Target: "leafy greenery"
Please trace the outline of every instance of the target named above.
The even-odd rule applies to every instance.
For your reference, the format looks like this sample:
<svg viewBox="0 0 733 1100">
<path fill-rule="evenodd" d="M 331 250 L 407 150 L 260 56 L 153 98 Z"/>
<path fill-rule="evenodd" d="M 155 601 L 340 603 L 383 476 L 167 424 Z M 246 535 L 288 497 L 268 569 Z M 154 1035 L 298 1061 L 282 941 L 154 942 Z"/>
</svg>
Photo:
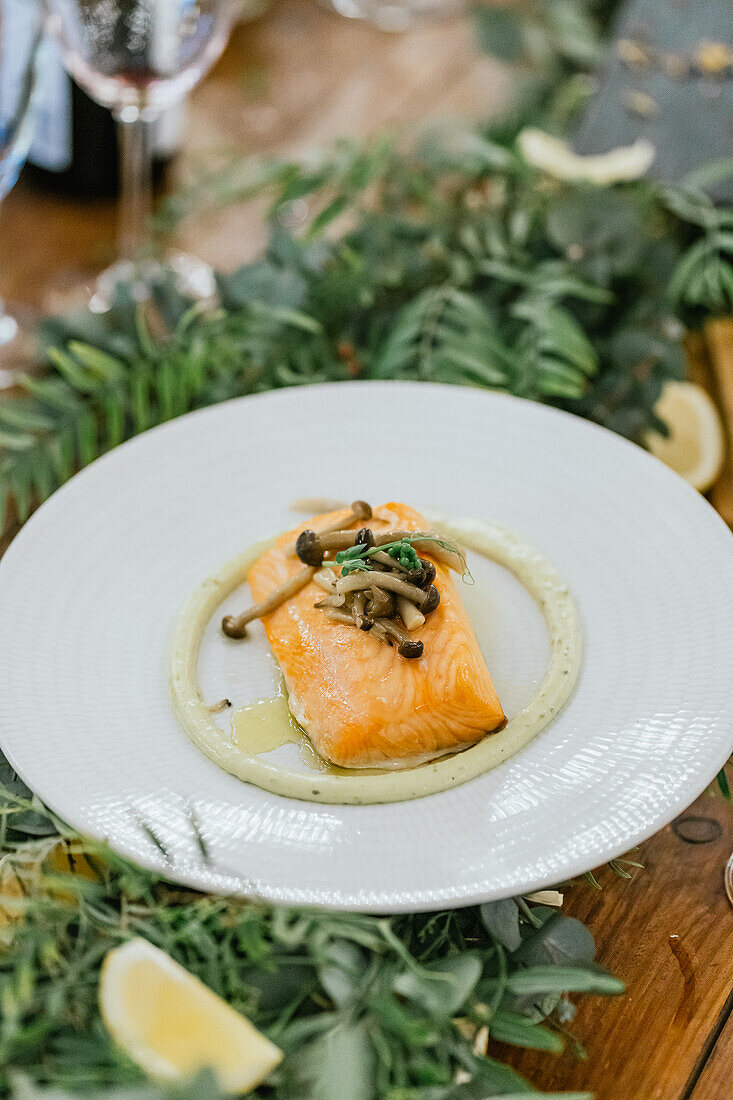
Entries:
<svg viewBox="0 0 733 1100">
<path fill-rule="evenodd" d="M 476 1097 L 536 1094 L 532 1087 L 511 1069 L 482 1053 L 481 1027 L 496 1041 L 555 1053 L 564 1049 L 563 1025 L 573 1015 L 567 992 L 619 994 L 624 986 L 595 963 L 593 938 L 584 926 L 546 906 L 508 900 L 464 910 L 386 918 L 267 907 L 234 899 L 202 895 L 170 885 L 94 842 L 83 842 L 40 806 L 6 764 L 0 765 L 3 856 L 0 862 L 0 1096 L 28 1100 L 44 1084 L 78 1093 L 108 1086 L 129 1089 L 142 1080 L 142 1073 L 116 1048 L 102 1024 L 97 1007 L 98 969 L 108 949 L 139 934 L 168 952 L 271 1036 L 286 1052 L 284 1063 L 256 1094 L 276 1100 L 470 1100 Z M 178 1098 L 216 1096 L 213 1085 L 202 1081 Z M 141 1100 L 163 1095 L 151 1085 L 143 1091 L 104 1094 Z M 454 1083 L 459 1070 L 471 1079 L 464 1084 Z M 65 1092 L 41 1093 L 59 1099 Z"/>
<path fill-rule="evenodd" d="M 521 0 L 510 3 L 477 3 L 473 5 L 474 36 L 477 46 L 485 52 L 513 65 L 514 87 L 508 110 L 490 125 L 494 134 L 504 137 L 514 136 L 524 124 L 538 125 L 553 132 L 565 132 L 587 101 L 595 87 L 594 71 L 604 58 L 610 24 L 619 6 L 619 0 Z"/>
<path fill-rule="evenodd" d="M 41 333 L 48 369 L 42 378 L 23 378 L 21 396 L 0 402 L 0 506 L 10 497 L 19 520 L 78 468 L 130 436 L 187 411 L 232 397 L 276 387 L 355 378 L 428 380 L 503 390 L 577 411 L 637 441 L 656 422 L 653 407 L 664 380 L 685 372 L 680 342 L 683 327 L 733 307 L 733 210 L 719 209 L 694 187 L 666 187 L 642 181 L 612 187 L 559 183 L 530 168 L 515 149 L 469 133 L 426 137 L 410 150 L 382 139 L 365 146 L 347 142 L 307 166 L 281 163 L 258 178 L 273 193 L 271 243 L 262 258 L 218 279 L 219 305 L 206 311 L 184 300 L 170 282 L 159 285 L 155 308 L 140 309 L 122 295 L 108 315 L 83 313 L 48 321 Z M 312 219 L 299 233 L 280 224 L 294 201 L 309 199 Z M 255 187 L 248 167 L 241 193 L 248 196 Z M 239 194 L 232 178 L 224 189 L 229 202 Z M 208 196 L 217 200 L 223 184 L 219 175 Z"/>
<path fill-rule="evenodd" d="M 335 564 L 343 566 L 342 573 L 345 577 L 350 572 L 361 569 L 370 569 L 369 560 L 379 553 L 387 553 L 407 570 L 420 570 L 420 558 L 411 543 L 417 541 L 423 542 L 427 541 L 434 542 L 465 561 L 462 551 L 451 543 L 434 537 L 425 532 L 419 532 L 412 535 L 405 535 L 400 540 L 371 547 L 365 544 L 359 544 L 338 552 L 335 557 Z M 334 562 L 324 561 L 323 565 L 327 567 L 332 566 Z"/>
</svg>

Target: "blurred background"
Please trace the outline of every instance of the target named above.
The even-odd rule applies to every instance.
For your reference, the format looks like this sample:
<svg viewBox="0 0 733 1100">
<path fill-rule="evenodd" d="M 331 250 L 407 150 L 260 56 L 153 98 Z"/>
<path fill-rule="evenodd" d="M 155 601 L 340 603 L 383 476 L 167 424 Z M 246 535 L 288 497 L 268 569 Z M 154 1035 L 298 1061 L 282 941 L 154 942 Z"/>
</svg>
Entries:
<svg viewBox="0 0 733 1100">
<path fill-rule="evenodd" d="M 0 387 L 12 389 L 17 368 L 51 371 L 52 386 L 17 394 L 29 405 L 2 408 L 0 485 L 21 519 L 78 465 L 153 422 L 214 401 L 273 386 L 356 377 L 424 378 L 499 389 L 566 407 L 650 447 L 701 491 L 710 489 L 724 465 L 723 424 L 704 394 L 675 390 L 664 408 L 657 405 L 666 386 L 687 376 L 707 389 L 729 420 L 733 413 L 732 337 L 710 324 L 733 313 L 733 4 L 725 0 L 71 0 L 0 0 Z M 130 387 L 141 354 L 158 379 L 163 361 L 193 347 L 194 335 L 177 327 L 192 302 L 204 302 L 195 333 L 219 355 L 231 350 L 227 378 L 196 379 L 175 408 L 157 396 L 139 419 Z M 54 403 L 59 374 L 93 430 L 66 423 Z M 733 461 L 716 504 L 733 523 Z M 119 355 L 124 388 L 115 385 L 99 353 Z M 72 460 L 58 463 L 53 447 L 68 428 Z M 427 339 L 414 343 L 415 320 Z"/>
<path fill-rule="evenodd" d="M 364 19 L 345 18 L 315 0 L 252 0 L 234 6 L 236 21 L 225 53 L 199 87 L 165 114 L 156 128 L 156 180 L 158 192 L 173 189 L 237 153 L 302 155 L 345 135 L 362 137 L 388 126 L 453 115 L 476 119 L 490 115 L 504 100 L 509 78 L 506 65 L 477 48 L 474 23 L 468 11 L 441 18 L 406 19 L 410 30 L 386 34 Z M 41 101 L 28 163 L 17 186 L 4 203 L 0 233 L 0 291 L 8 301 L 50 310 L 64 304 L 77 275 L 95 273 L 114 256 L 118 145 L 109 111 L 96 106 L 63 71 L 62 51 L 55 45 L 44 58 Z M 186 248 L 219 267 L 233 267 L 256 254 L 267 239 L 261 207 L 241 207 L 187 225 L 179 238 Z M 454 10 L 461 5 L 438 1 L 432 6 Z M 9 0 L 22 7 L 26 0 Z"/>
<path fill-rule="evenodd" d="M 510 3 L 469 4 L 459 0 L 246 0 L 214 5 L 144 0 L 49 2 L 44 6 L 54 40 L 43 45 L 30 151 L 20 182 L 3 204 L 0 234 L 0 293 L 19 310 L 64 308 L 116 254 L 115 229 L 119 145 L 110 111 L 115 93 L 95 82 L 95 63 L 114 80 L 114 59 L 80 61 L 73 34 L 87 33 L 94 20 L 126 22 L 151 40 L 132 43 L 137 59 L 181 20 L 222 20 L 212 57 L 189 83 L 202 82 L 189 93 L 180 89 L 151 125 L 157 193 L 195 187 L 197 178 L 236 155 L 284 154 L 301 157 L 338 139 L 453 117 L 501 126 L 550 114 L 548 129 L 572 128 L 580 151 L 604 151 L 653 129 L 659 164 L 673 176 L 691 164 L 730 155 L 733 108 L 731 89 L 731 5 L 724 0 L 626 0 L 514 0 Z M 266 240 L 262 205 L 252 204 L 185 224 L 177 240 L 186 250 L 219 268 L 231 268 L 258 254 Z M 34 16 L 34 0 L 1 0 L 6 39 L 18 38 Z M 5 61 L 4 84 L 19 79 Z M 618 94 L 597 95 L 602 82 Z M 95 104 L 82 88 L 107 106 Z"/>
</svg>

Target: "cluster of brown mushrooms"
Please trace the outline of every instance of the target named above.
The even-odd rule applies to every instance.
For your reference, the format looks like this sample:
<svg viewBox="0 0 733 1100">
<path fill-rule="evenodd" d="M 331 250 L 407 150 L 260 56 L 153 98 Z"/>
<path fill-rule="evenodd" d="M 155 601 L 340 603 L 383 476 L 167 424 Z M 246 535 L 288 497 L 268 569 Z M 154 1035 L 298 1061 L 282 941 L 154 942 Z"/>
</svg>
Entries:
<svg viewBox="0 0 733 1100">
<path fill-rule="evenodd" d="M 423 653 L 423 643 L 410 634 L 424 624 L 426 616 L 438 607 L 441 598 L 434 583 L 436 572 L 434 562 L 415 556 L 416 568 L 409 568 L 380 548 L 407 538 L 416 551 L 422 546 L 428 547 L 431 556 L 452 568 L 463 571 L 465 564 L 460 552 L 438 542 L 430 532 L 387 531 L 376 534 L 366 526 L 355 530 L 348 527 L 372 518 L 372 508 L 365 501 L 355 501 L 351 506 L 351 513 L 335 524 L 319 531 L 304 530 L 290 551 L 304 563 L 304 568 L 271 593 L 267 599 L 238 616 L 226 616 L 222 622 L 223 633 L 232 638 L 245 638 L 247 624 L 275 610 L 313 580 L 326 594 L 315 604 L 331 621 L 348 624 L 370 633 L 386 645 L 395 645 L 403 658 L 419 658 Z M 333 566 L 336 553 L 362 546 L 371 553 L 358 570 L 335 572 Z"/>
</svg>

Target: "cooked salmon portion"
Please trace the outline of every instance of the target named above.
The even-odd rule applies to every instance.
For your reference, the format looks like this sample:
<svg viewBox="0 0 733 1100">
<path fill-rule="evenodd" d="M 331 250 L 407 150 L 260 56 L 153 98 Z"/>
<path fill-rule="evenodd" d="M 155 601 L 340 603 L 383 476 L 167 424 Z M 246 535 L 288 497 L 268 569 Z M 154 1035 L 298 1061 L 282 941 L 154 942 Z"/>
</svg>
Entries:
<svg viewBox="0 0 733 1100">
<path fill-rule="evenodd" d="M 320 756 L 343 768 L 405 767 L 470 746 L 504 723 L 502 708 L 451 572 L 421 545 L 419 554 L 435 563 L 440 603 L 413 636 L 425 645 L 420 659 L 406 659 L 369 633 L 348 624 L 332 621 L 314 605 L 325 594 L 314 581 L 262 620 L 270 643 L 285 679 L 291 711 L 309 735 Z M 304 567 L 291 550 L 298 534 L 306 528 L 318 531 L 351 513 L 347 509 L 314 518 L 282 536 L 253 566 L 248 577 L 254 599 L 259 602 Z M 429 524 L 419 513 L 402 503 L 390 503 L 376 509 L 368 525 L 375 534 L 389 530 L 429 531 Z M 350 524 L 359 529 L 364 521 Z"/>
</svg>

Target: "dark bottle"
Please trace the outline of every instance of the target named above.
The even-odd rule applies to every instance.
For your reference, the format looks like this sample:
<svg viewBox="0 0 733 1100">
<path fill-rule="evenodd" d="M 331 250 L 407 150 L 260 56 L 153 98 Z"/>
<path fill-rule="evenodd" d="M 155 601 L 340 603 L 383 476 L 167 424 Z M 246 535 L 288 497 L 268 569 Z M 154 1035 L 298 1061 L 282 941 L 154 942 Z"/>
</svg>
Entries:
<svg viewBox="0 0 733 1100">
<path fill-rule="evenodd" d="M 109 198 L 119 194 L 119 155 L 116 125 L 109 110 L 95 103 L 66 73 L 58 45 L 52 41 L 45 44 L 39 91 L 39 104 L 33 140 L 23 177 L 41 189 L 82 199 Z M 168 166 L 179 149 L 185 103 L 168 110 L 154 125 L 154 183 L 161 184 Z"/>
</svg>

